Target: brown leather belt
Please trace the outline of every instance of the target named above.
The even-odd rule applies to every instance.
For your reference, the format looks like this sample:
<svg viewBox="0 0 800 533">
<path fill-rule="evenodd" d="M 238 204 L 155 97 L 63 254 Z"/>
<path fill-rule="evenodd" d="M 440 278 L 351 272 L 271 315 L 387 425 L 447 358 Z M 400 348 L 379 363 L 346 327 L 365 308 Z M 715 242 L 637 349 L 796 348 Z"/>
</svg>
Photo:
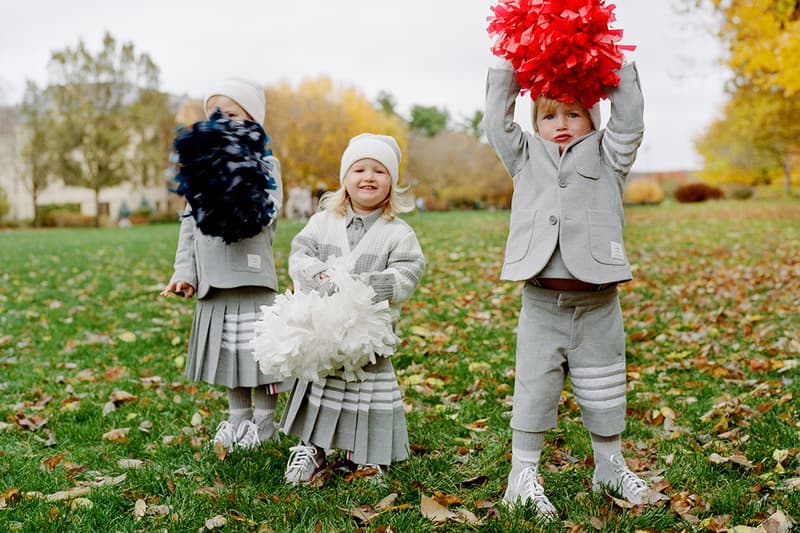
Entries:
<svg viewBox="0 0 800 533">
<path fill-rule="evenodd" d="M 574 279 L 552 278 L 534 278 L 529 281 L 535 286 L 547 289 L 566 292 L 577 291 L 601 291 L 612 286 L 614 284 L 593 284 Z"/>
</svg>

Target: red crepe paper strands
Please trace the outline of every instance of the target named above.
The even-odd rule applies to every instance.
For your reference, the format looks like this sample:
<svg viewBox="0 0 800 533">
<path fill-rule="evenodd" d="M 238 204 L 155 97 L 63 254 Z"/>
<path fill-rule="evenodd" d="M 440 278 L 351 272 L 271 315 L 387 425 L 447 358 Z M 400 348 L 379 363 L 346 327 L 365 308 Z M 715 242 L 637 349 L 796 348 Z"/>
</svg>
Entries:
<svg viewBox="0 0 800 533">
<path fill-rule="evenodd" d="M 576 101 L 589 108 L 606 96 L 606 88 L 618 86 L 619 78 L 615 71 L 621 67 L 623 60 L 623 50 L 634 50 L 636 46 L 616 44 L 622 38 L 623 30 L 609 28 L 610 24 L 615 21 L 614 4 L 606 5 L 604 0 L 502 0 L 490 9 L 495 13 L 488 17 L 488 34 L 497 38 L 491 52 L 510 61 L 523 92 L 530 92 L 533 99 L 541 95 L 560 101 L 570 103 Z"/>
</svg>

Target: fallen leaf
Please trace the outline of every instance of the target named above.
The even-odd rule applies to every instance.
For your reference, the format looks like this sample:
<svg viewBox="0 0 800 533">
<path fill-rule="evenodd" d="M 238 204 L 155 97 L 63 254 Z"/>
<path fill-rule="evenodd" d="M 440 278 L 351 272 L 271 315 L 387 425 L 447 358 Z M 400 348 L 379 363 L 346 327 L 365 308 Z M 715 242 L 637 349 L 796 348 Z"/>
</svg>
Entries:
<svg viewBox="0 0 800 533">
<path fill-rule="evenodd" d="M 132 469 L 141 468 L 144 464 L 144 460 L 134 459 L 120 459 L 117 464 L 122 468 Z"/>
<path fill-rule="evenodd" d="M 140 520 L 146 513 L 147 509 L 147 505 L 144 499 L 137 499 L 134 506 L 133 516 L 136 521 Z"/>
<path fill-rule="evenodd" d="M 73 510 L 84 509 L 91 510 L 94 505 L 92 501 L 86 498 L 79 497 L 70 501 L 70 508 Z"/>
<path fill-rule="evenodd" d="M 112 442 L 124 442 L 128 440 L 128 434 L 131 428 L 116 428 L 118 429 L 113 429 L 103 434 L 102 437 L 103 439 L 108 440 Z"/>
<path fill-rule="evenodd" d="M 127 331 L 125 331 L 118 336 L 118 338 L 124 342 L 128 343 L 135 342 L 137 338 L 135 334 L 131 332 Z"/>
<path fill-rule="evenodd" d="M 113 402 L 116 406 L 122 403 L 132 402 L 137 400 L 137 396 L 134 395 L 122 390 L 114 390 L 109 397 L 109 401 Z"/>
<path fill-rule="evenodd" d="M 215 516 L 206 520 L 204 525 L 206 529 L 210 530 L 218 528 L 223 527 L 227 524 L 227 520 L 224 516 L 220 515 Z"/>
<path fill-rule="evenodd" d="M 64 491 L 60 491 L 48 495 L 44 498 L 49 502 L 53 502 L 69 500 L 88 495 L 91 491 L 91 487 L 87 486 L 80 486 L 82 487 L 77 487 Z"/>
<path fill-rule="evenodd" d="M 448 521 L 457 515 L 431 498 L 421 494 L 420 510 L 423 516 L 436 523 L 443 523 Z"/>
<path fill-rule="evenodd" d="M 42 466 L 47 470 L 50 471 L 54 470 L 56 466 L 57 466 L 66 455 L 66 453 L 60 453 L 60 454 L 45 460 L 42 462 Z"/>
</svg>

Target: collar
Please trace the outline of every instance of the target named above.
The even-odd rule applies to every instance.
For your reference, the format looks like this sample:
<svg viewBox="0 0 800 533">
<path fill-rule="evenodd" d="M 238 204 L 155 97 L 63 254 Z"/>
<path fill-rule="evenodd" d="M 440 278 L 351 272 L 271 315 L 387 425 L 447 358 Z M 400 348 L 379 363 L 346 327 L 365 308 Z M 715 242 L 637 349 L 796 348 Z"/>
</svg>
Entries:
<svg viewBox="0 0 800 533">
<path fill-rule="evenodd" d="M 381 216 L 383 209 L 381 208 L 376 209 L 366 214 L 358 214 L 354 212 L 349 202 L 348 202 L 346 207 L 345 226 L 349 227 L 355 217 L 360 217 L 364 224 L 365 228 L 369 227 Z"/>
</svg>

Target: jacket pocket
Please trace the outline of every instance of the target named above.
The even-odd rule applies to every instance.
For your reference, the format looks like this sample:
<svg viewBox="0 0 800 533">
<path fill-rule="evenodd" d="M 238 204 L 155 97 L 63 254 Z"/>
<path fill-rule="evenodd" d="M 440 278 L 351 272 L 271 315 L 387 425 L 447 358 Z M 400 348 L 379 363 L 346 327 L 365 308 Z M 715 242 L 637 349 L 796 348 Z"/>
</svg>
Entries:
<svg viewBox="0 0 800 533">
<path fill-rule="evenodd" d="M 622 224 L 619 216 L 612 211 L 596 210 L 588 210 L 588 225 L 590 244 L 590 252 L 593 258 L 600 263 L 611 265 L 623 265 L 628 264 L 622 237 Z"/>
<path fill-rule="evenodd" d="M 586 157 L 590 154 L 582 153 L 576 154 L 575 161 L 575 168 L 577 173 L 582 177 L 595 180 L 599 179 L 601 172 L 601 165 L 597 157 Z"/>
<path fill-rule="evenodd" d="M 227 245 L 226 250 L 228 267 L 235 272 L 261 272 L 265 270 L 267 258 L 264 253 L 264 246 L 259 241 L 257 236 L 252 238 L 246 239 Z"/>
<path fill-rule="evenodd" d="M 526 256 L 531 246 L 533 234 L 535 219 L 537 211 L 533 209 L 518 209 L 511 211 L 509 236 L 507 240 L 505 256 L 505 263 L 511 263 L 518 262 Z"/>
</svg>

